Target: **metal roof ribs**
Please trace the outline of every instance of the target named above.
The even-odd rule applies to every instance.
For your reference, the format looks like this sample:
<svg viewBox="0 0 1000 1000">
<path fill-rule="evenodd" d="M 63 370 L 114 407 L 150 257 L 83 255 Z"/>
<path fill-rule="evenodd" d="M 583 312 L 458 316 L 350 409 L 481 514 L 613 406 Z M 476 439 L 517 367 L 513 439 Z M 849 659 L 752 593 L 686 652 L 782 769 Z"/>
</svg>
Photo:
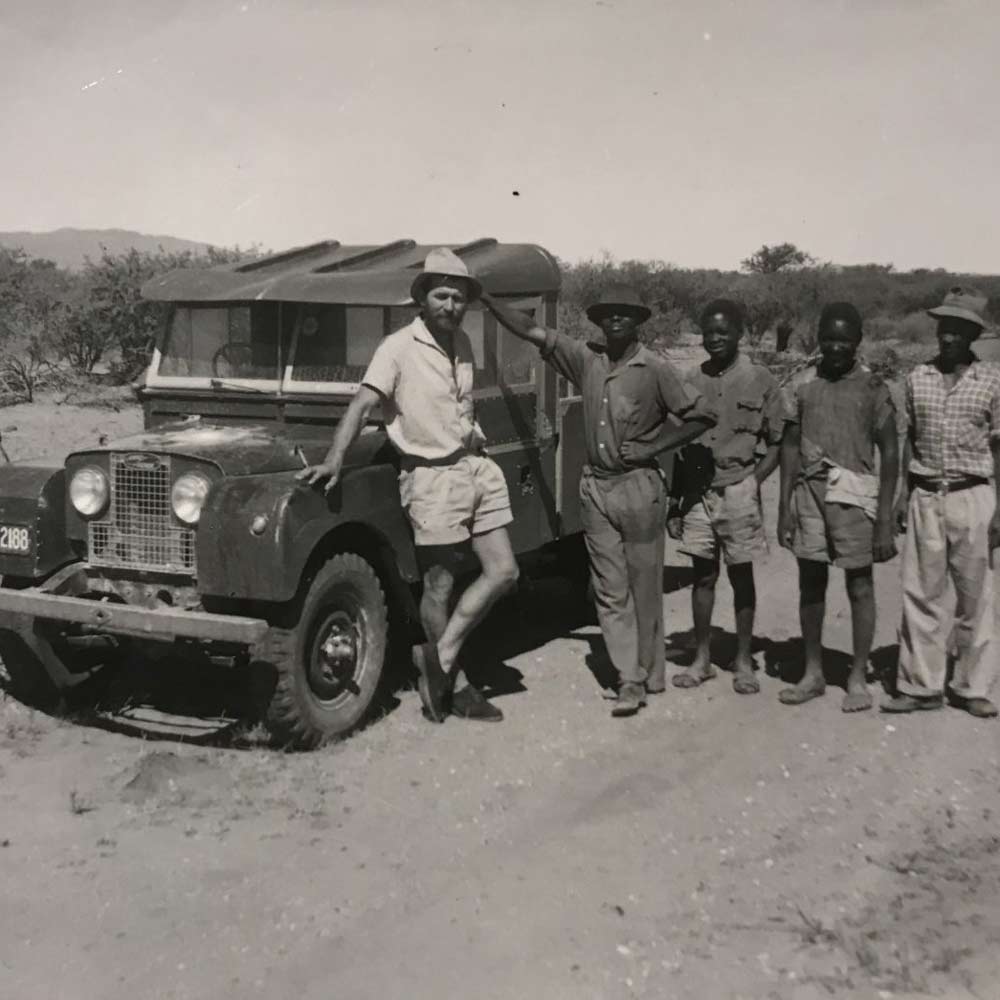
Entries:
<svg viewBox="0 0 1000 1000">
<path fill-rule="evenodd" d="M 384 260 L 403 252 L 412 250 L 416 245 L 415 241 L 408 239 L 402 239 L 380 246 L 371 248 L 338 261 L 323 265 L 313 269 L 313 273 L 328 273 L 355 268 L 361 265 L 370 265 L 375 262 Z"/>
<path fill-rule="evenodd" d="M 235 272 L 246 273 L 304 258 L 328 253 L 341 246 L 338 240 L 328 240 L 296 248 L 249 262 L 236 267 Z"/>
<path fill-rule="evenodd" d="M 499 242 L 494 238 L 481 238 L 455 248 L 453 252 L 459 257 L 479 250 L 496 247 Z"/>
</svg>

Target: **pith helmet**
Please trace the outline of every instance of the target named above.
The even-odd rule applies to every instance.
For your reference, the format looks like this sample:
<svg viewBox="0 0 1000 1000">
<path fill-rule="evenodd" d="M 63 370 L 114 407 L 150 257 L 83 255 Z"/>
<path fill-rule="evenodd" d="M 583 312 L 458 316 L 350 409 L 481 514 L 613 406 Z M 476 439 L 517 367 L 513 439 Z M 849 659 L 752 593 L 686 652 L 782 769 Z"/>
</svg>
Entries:
<svg viewBox="0 0 1000 1000">
<path fill-rule="evenodd" d="M 591 322 L 599 324 L 602 318 L 612 313 L 623 312 L 634 316 L 639 323 L 643 322 L 651 316 L 651 310 L 643 304 L 637 291 L 633 286 L 622 283 L 614 283 L 603 289 L 597 302 L 587 307 L 586 313 Z"/>
</svg>

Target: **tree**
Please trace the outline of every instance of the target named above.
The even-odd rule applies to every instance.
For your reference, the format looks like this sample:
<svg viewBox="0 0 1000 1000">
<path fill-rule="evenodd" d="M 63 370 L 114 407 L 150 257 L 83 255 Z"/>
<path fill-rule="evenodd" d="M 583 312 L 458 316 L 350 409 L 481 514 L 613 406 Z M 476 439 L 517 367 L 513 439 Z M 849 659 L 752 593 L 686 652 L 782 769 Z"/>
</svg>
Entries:
<svg viewBox="0 0 1000 1000">
<path fill-rule="evenodd" d="M 793 244 L 788 242 L 770 246 L 765 244 L 751 256 L 741 261 L 741 269 L 746 272 L 761 274 L 772 274 L 787 269 L 810 266 L 816 263 L 815 258 L 798 248 Z"/>
<path fill-rule="evenodd" d="M 168 253 L 161 248 L 155 253 L 134 250 L 115 255 L 104 250 L 98 262 L 87 260 L 83 280 L 86 292 L 75 311 L 62 343 L 63 355 L 79 370 L 88 372 L 104 357 L 113 354 L 111 364 L 112 372 L 124 381 L 136 377 L 148 363 L 164 314 L 164 304 L 143 299 L 140 294 L 141 286 L 155 276 L 176 268 L 203 267 L 244 260 L 257 255 L 257 248 L 247 251 L 212 247 L 203 256 L 190 253 Z"/>
<path fill-rule="evenodd" d="M 0 381 L 7 393 L 27 402 L 32 402 L 37 388 L 55 373 L 58 337 L 67 316 L 67 301 L 72 289 L 71 276 L 49 260 L 28 258 L 21 250 L 0 249 Z"/>
</svg>

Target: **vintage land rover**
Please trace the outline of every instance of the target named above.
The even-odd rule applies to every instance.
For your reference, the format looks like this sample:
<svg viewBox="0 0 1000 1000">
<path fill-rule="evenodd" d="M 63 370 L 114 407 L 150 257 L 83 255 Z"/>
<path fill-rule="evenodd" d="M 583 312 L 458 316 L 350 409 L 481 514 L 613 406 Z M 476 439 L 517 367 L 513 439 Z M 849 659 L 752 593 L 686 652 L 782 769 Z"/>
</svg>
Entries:
<svg viewBox="0 0 1000 1000">
<path fill-rule="evenodd" d="M 348 454 L 342 480 L 329 496 L 294 480 L 298 469 L 320 461 L 380 339 L 416 315 L 408 290 L 430 247 L 401 240 L 382 246 L 345 246 L 327 241 L 239 264 L 167 273 L 144 286 L 144 297 L 170 304 L 140 395 L 146 429 L 137 435 L 69 455 L 65 464 L 23 463 L 0 468 L 0 655 L 16 690 L 36 699 L 77 685 L 108 648 L 138 656 L 150 644 L 187 644 L 191 652 L 247 667 L 248 677 L 263 678 L 262 717 L 280 742 L 305 748 L 353 729 L 371 713 L 380 694 L 391 634 L 413 642 L 419 634 L 417 561 L 397 487 L 397 458 L 376 418 Z M 529 346 L 501 329 L 487 311 L 470 308 L 464 324 L 474 346 L 476 414 L 507 479 L 515 518 L 509 532 L 520 557 L 579 535 L 578 483 L 583 462 L 581 402 Z M 555 326 L 560 274 L 556 261 L 543 248 L 484 239 L 453 248 L 489 290 Z"/>
</svg>

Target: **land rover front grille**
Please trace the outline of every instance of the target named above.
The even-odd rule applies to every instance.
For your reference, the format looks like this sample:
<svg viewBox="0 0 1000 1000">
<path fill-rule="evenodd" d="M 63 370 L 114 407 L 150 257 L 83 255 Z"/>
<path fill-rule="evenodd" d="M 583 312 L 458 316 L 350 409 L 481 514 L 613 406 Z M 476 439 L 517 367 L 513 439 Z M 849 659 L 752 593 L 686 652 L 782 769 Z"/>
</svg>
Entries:
<svg viewBox="0 0 1000 1000">
<path fill-rule="evenodd" d="M 145 453 L 111 453 L 110 458 L 110 503 L 105 516 L 88 524 L 89 558 L 92 564 L 171 572 L 195 573 L 194 530 L 181 526 L 173 517 L 170 500 L 172 481 L 170 459 Z"/>
</svg>

